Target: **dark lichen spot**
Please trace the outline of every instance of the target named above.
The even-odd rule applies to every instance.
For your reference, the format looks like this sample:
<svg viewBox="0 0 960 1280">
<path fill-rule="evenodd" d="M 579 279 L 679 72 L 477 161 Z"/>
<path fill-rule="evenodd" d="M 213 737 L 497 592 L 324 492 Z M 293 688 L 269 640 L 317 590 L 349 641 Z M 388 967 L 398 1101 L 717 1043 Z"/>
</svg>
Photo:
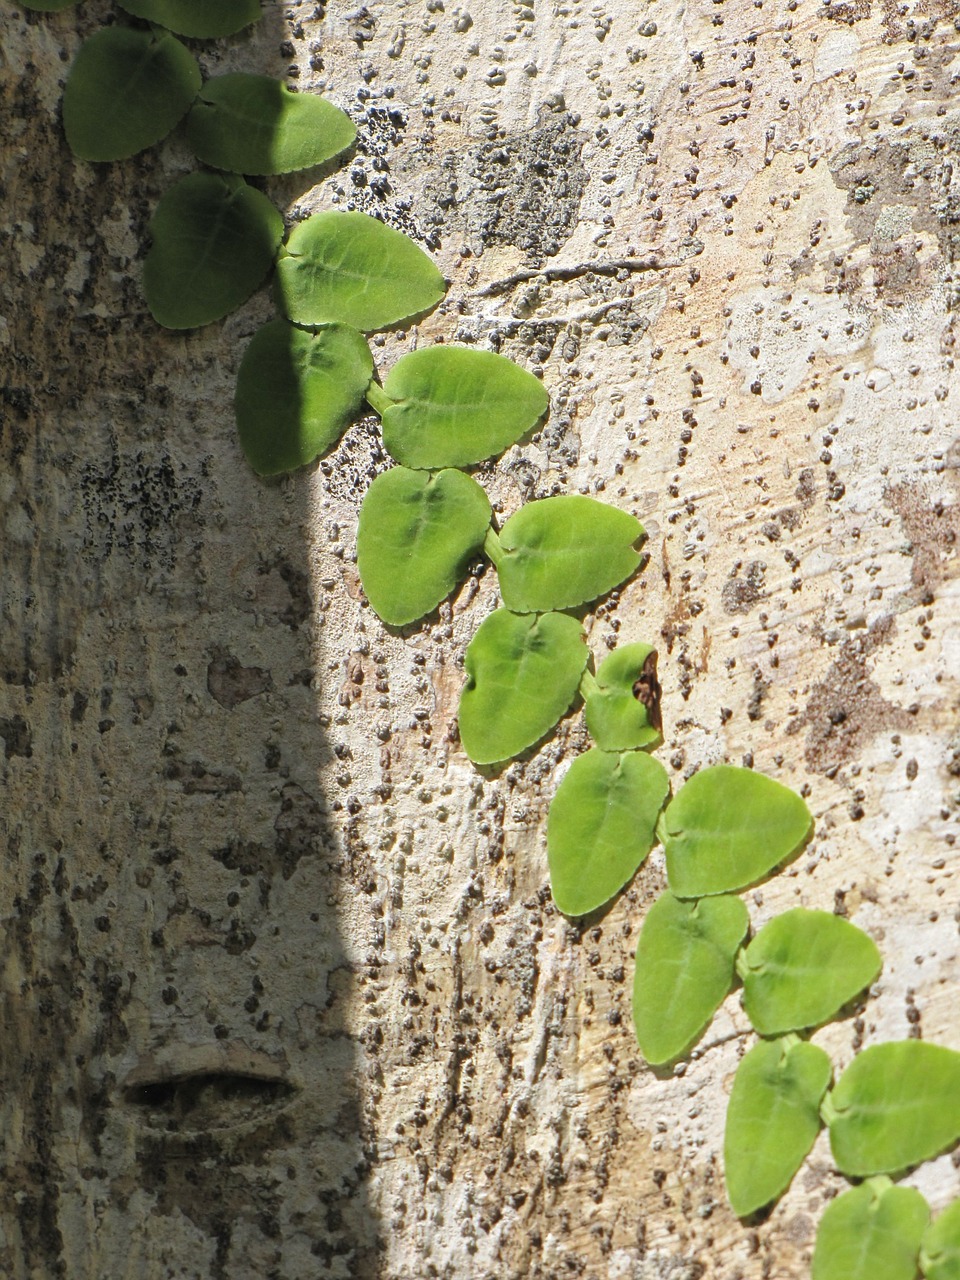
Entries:
<svg viewBox="0 0 960 1280">
<path fill-rule="evenodd" d="M 795 489 L 795 498 L 805 509 L 813 505 L 817 490 L 814 470 L 808 467 L 801 470 L 798 476 L 798 482 Z M 787 527 L 793 528 L 795 526 L 787 524 Z"/>
<path fill-rule="evenodd" d="M 9 759 L 14 756 L 29 758 L 33 756 L 32 743 L 32 733 L 29 725 L 25 718 L 19 715 L 13 717 L 0 719 L 0 737 L 3 741 L 5 758 Z"/>
<path fill-rule="evenodd" d="M 205 524 L 200 510 L 203 491 L 199 478 L 187 472 L 186 462 L 176 460 L 164 449 L 154 456 L 143 449 L 131 454 L 122 454 L 117 440 L 110 441 L 111 456 L 100 463 L 90 463 L 81 469 L 78 481 L 86 521 L 85 554 L 103 562 L 111 553 L 120 552 L 137 565 L 138 571 L 148 573 L 157 568 L 172 569 L 191 532 L 199 532 Z"/>
<path fill-rule="evenodd" d="M 872 11 L 871 0 L 827 0 L 817 16 L 849 25 L 870 17 Z"/>
<path fill-rule="evenodd" d="M 725 612 L 732 615 L 747 614 L 766 594 L 764 588 L 766 565 L 761 561 L 752 561 L 744 567 L 739 567 L 725 583 L 721 591 L 721 602 Z"/>
</svg>

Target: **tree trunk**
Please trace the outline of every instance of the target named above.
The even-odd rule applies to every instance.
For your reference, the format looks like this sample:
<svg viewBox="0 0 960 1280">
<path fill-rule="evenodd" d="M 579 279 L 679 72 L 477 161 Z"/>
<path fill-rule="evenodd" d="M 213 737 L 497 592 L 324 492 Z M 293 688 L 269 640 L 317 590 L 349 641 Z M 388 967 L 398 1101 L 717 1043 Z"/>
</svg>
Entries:
<svg viewBox="0 0 960 1280">
<path fill-rule="evenodd" d="M 767 1221 L 741 1225 L 725 1203 L 720 1151 L 731 1076 L 752 1035 L 734 994 L 686 1065 L 658 1074 L 643 1064 L 630 1025 L 631 958 L 645 910 L 665 884 L 657 853 L 606 913 L 571 923 L 550 902 L 545 851 L 545 811 L 564 767 L 588 741 L 578 712 L 519 763 L 478 773 L 459 748 L 455 725 L 464 647 L 497 598 L 495 574 L 480 571 L 424 625 L 388 631 L 362 599 L 353 553 L 361 494 L 386 463 L 373 416 L 359 421 L 332 455 L 277 483 L 256 479 L 237 446 L 231 396 L 246 340 L 274 312 L 267 288 L 223 322 L 187 334 L 160 330 L 147 315 L 138 277 L 157 196 L 194 162 L 178 137 L 130 161 L 90 166 L 71 157 L 58 118 L 63 79 L 79 42 L 112 13 L 104 0 L 58 14 L 30 14 L 3 0 L 0 96 L 3 129 L 0 729 L 3 793 L 0 1271 L 13 1278 L 590 1278 L 805 1277 L 821 1209 L 841 1186 L 824 1137 Z M 871 1000 L 818 1035 L 839 1070 L 860 1045 L 915 1034 L 960 1048 L 955 869 L 960 638 L 953 263 L 960 210 L 954 167 L 960 117 L 951 107 L 960 47 L 953 1 L 698 0 L 671 6 L 384 0 L 361 9 L 288 0 L 245 35 L 196 47 L 207 73 L 254 69 L 323 90 L 358 122 L 357 153 L 344 165 L 263 184 L 293 221 L 322 206 L 371 210 L 431 248 L 451 283 L 445 302 L 419 327 L 373 339 L 381 373 L 412 345 L 446 341 L 496 349 L 543 376 L 553 407 L 544 431 L 479 473 L 502 518 L 534 496 L 585 491 L 639 515 L 650 534 L 646 568 L 585 619 L 593 652 L 641 638 L 659 645 L 667 763 L 675 786 L 705 762 L 746 762 L 808 794 L 817 832 L 799 860 L 748 896 L 754 928 L 789 905 L 835 909 L 871 932 L 885 959 Z M 959 1191 L 949 1155 L 913 1175 L 937 1209 Z"/>
</svg>

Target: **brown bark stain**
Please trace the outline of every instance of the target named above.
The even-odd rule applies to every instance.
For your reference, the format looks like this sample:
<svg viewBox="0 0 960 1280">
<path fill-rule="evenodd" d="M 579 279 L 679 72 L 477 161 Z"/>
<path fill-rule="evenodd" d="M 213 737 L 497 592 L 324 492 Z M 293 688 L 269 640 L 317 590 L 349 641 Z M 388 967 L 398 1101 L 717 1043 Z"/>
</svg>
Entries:
<svg viewBox="0 0 960 1280">
<path fill-rule="evenodd" d="M 912 589 L 908 598 L 911 604 L 932 605 L 942 582 L 956 576 L 960 533 L 960 504 L 955 500 L 950 503 L 932 497 L 927 486 L 922 483 L 902 483 L 889 486 L 884 500 L 899 515 L 910 544 Z"/>
<path fill-rule="evenodd" d="M 843 640 L 838 656 L 831 664 L 824 678 L 813 686 L 801 714 L 787 726 L 786 733 L 793 734 L 807 728 L 804 756 L 808 765 L 814 772 L 831 775 L 842 765 L 856 759 L 868 742 L 881 732 L 909 727 L 914 721 L 908 709 L 893 705 L 883 696 L 876 682 L 869 678 L 868 658 L 896 635 L 896 621 L 889 615 L 862 635 Z"/>
</svg>

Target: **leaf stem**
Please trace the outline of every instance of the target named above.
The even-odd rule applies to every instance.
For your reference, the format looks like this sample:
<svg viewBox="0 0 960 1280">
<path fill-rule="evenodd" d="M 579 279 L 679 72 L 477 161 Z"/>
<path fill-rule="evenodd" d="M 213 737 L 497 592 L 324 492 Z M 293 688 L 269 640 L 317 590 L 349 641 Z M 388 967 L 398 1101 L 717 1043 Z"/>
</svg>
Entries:
<svg viewBox="0 0 960 1280">
<path fill-rule="evenodd" d="M 600 693 L 599 686 L 593 673 L 588 670 L 584 670 L 578 689 L 585 702 L 588 697 Z"/>
<path fill-rule="evenodd" d="M 666 810 L 667 806 L 666 804 L 660 813 L 655 826 L 655 834 L 659 843 L 666 849 L 667 844 L 668 834 L 666 823 Z"/>
<path fill-rule="evenodd" d="M 504 555 L 498 535 L 491 524 L 486 533 L 483 545 L 484 552 L 494 565 L 495 567 L 499 568 Z"/>
<path fill-rule="evenodd" d="M 838 1118 L 840 1114 L 833 1102 L 832 1094 L 834 1090 L 829 1090 L 824 1097 L 820 1106 L 820 1117 L 824 1124 L 829 1128 Z"/>
<path fill-rule="evenodd" d="M 372 378 L 364 394 L 367 401 L 378 415 L 382 418 L 389 407 L 396 403 L 384 391 L 380 385 Z"/>
</svg>

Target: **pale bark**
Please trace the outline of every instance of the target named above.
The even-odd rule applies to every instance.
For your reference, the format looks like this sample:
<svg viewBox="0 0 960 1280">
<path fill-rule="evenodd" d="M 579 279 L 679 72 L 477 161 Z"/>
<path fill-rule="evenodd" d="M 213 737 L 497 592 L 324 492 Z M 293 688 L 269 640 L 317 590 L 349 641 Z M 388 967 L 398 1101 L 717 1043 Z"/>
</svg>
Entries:
<svg viewBox="0 0 960 1280">
<path fill-rule="evenodd" d="M 192 161 L 178 140 L 129 162 L 93 167 L 70 157 L 56 115 L 63 78 L 80 36 L 97 28 L 111 6 L 96 0 L 50 17 L 3 4 L 0 331 L 3 562 L 0 676 L 3 977 L 1 1271 L 9 1277 L 598 1277 L 804 1277 L 821 1208 L 840 1187 L 824 1138 L 767 1222 L 744 1227 L 726 1207 L 720 1162 L 726 1097 L 749 1027 L 734 994 L 684 1071 L 658 1076 L 642 1064 L 629 1023 L 632 952 L 645 909 L 664 885 L 657 854 L 607 913 L 577 926 L 552 908 L 547 881 L 544 814 L 563 767 L 587 741 L 578 714 L 529 757 L 492 776 L 471 768 L 454 734 L 463 649 L 497 594 L 488 570 L 423 626 L 388 632 L 363 603 L 353 560 L 357 507 L 368 480 L 386 464 L 371 417 L 356 425 L 333 456 L 280 483 L 259 482 L 242 461 L 231 416 L 232 381 L 247 338 L 272 311 L 267 289 L 222 324 L 179 336 L 152 324 L 138 288 L 146 221 L 159 192 Z M 646 569 L 586 620 L 594 650 L 640 638 L 660 645 L 665 745 L 675 787 L 701 763 L 744 760 L 808 794 L 818 828 L 802 857 L 748 898 L 755 926 L 790 904 L 842 910 L 877 938 L 886 964 L 873 999 L 817 1036 L 840 1068 L 860 1045 L 917 1033 L 960 1049 L 955 868 L 960 640 L 952 266 L 960 216 L 954 168 L 960 120 L 952 106 L 960 54 L 952 0 L 653 4 L 371 2 L 366 9 L 271 2 L 256 33 L 217 45 L 206 66 L 296 74 L 351 111 L 361 131 L 356 157 L 337 171 L 266 184 L 293 217 L 334 203 L 375 210 L 432 246 L 451 283 L 447 300 L 420 328 L 375 342 L 382 370 L 414 342 L 475 341 L 541 371 L 553 403 L 546 430 L 481 474 L 502 514 L 551 491 L 592 492 L 641 516 L 651 534 Z M 960 1191 L 949 1155 L 912 1175 L 938 1209 Z M 275 1074 L 272 1085 L 233 1087 L 250 1070 Z M 206 1071 L 203 1089 L 163 1082 Z"/>
</svg>

